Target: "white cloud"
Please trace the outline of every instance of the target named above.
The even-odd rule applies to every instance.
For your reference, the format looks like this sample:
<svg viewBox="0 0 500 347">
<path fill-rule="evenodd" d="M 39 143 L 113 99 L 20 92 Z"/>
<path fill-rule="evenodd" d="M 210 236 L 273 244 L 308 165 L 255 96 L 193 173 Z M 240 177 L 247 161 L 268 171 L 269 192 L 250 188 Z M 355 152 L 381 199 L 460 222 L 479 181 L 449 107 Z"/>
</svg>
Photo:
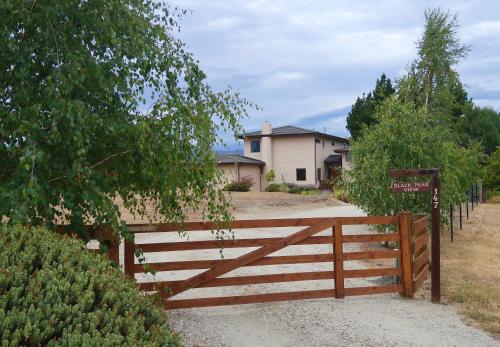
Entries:
<svg viewBox="0 0 500 347">
<path fill-rule="evenodd" d="M 211 84 L 218 90 L 230 84 L 250 100 L 264 108 L 262 112 L 251 112 L 252 120 L 244 121 L 245 125 L 257 124 L 266 119 L 277 124 L 292 123 L 306 116 L 351 105 L 357 96 L 372 89 L 376 79 L 383 71 L 390 77 L 401 76 L 406 66 L 416 56 L 415 44 L 423 30 L 423 13 L 426 8 L 438 6 L 459 13 L 459 22 L 463 24 L 459 33 L 462 40 L 471 46 L 469 57 L 457 67 L 466 86 L 475 86 L 470 93 L 476 101 L 500 108 L 500 100 L 481 97 L 479 90 L 500 91 L 500 22 L 497 15 L 500 11 L 500 3 L 495 1 L 435 0 L 416 1 L 382 0 L 378 1 L 320 0 L 311 1 L 303 0 L 235 0 L 231 1 L 219 0 L 174 0 L 173 4 L 194 11 L 183 19 L 180 37 L 200 61 L 202 67 L 207 73 Z M 328 128 L 341 129 L 341 118 L 325 122 Z"/>
</svg>

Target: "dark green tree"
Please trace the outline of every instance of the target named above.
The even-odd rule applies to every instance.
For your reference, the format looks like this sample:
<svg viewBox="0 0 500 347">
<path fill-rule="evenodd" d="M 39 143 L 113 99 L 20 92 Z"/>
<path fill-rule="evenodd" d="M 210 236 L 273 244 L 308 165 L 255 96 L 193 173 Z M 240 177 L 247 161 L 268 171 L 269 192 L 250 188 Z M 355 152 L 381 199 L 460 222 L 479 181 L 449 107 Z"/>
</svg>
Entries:
<svg viewBox="0 0 500 347">
<path fill-rule="evenodd" d="M 348 129 L 353 139 L 355 139 L 359 137 L 365 127 L 370 126 L 376 123 L 376 120 L 374 116 L 377 106 L 384 100 L 395 92 L 395 90 L 389 77 L 388 79 L 385 74 L 382 74 L 380 78 L 376 80 L 376 85 L 374 90 L 366 95 L 364 94 L 360 97 L 357 98 L 348 115 L 346 128 Z"/>
<path fill-rule="evenodd" d="M 491 154 L 500 144 L 500 116 L 496 111 L 489 107 L 471 106 L 464 110 L 464 114 L 457 119 L 456 123 L 456 127 L 461 145 L 467 145 L 473 141 L 480 142 L 483 147 L 486 154 Z"/>
<path fill-rule="evenodd" d="M 220 130 L 238 133 L 238 118 L 245 113 L 247 102 L 229 90 L 215 93 L 207 84 L 205 76 L 183 43 L 172 34 L 179 30 L 177 19 L 184 14 L 162 2 L 137 0 L 115 1 L 25 1 L 8 0 L 0 2 L 0 24 L 0 215 L 10 221 L 52 227 L 56 221 L 65 221 L 78 228 L 87 223 L 105 224 L 115 228 L 120 226 L 119 200 L 135 214 L 146 214 L 145 202 L 153 201 L 157 215 L 165 221 L 175 222 L 184 220 L 188 208 L 201 208 L 206 219 L 228 219 L 227 205 L 217 186 L 220 177 L 211 148 L 222 141 L 216 134 Z"/>
</svg>

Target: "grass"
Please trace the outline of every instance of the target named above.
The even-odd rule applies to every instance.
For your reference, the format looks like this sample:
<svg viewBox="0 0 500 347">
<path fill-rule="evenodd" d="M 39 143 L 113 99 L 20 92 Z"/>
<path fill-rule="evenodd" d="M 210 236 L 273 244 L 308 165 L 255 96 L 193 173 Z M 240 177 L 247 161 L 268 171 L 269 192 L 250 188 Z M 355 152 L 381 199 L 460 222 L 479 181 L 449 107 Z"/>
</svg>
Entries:
<svg viewBox="0 0 500 347">
<path fill-rule="evenodd" d="M 452 244 L 446 236 L 442 240 L 442 290 L 444 295 L 449 301 L 461 303 L 461 313 L 471 319 L 483 329 L 493 334 L 499 339 L 500 336 L 500 221 L 498 217 L 500 213 L 500 205 L 486 204 L 477 207 L 471 212 L 469 221 L 464 222 L 463 231 L 455 231 L 455 239 Z"/>
</svg>

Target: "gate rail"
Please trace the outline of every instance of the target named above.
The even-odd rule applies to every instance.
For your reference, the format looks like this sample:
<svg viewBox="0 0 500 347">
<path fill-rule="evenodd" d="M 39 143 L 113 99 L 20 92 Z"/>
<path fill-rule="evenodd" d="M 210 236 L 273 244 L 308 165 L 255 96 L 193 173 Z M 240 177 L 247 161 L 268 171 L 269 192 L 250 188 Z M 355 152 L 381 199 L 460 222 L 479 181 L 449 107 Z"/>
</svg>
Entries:
<svg viewBox="0 0 500 347">
<path fill-rule="evenodd" d="M 206 269 L 204 272 L 183 280 L 140 283 L 139 287 L 146 291 L 158 291 L 164 300 L 164 306 L 170 309 L 253 303 L 330 297 L 341 298 L 347 296 L 398 292 L 402 295 L 411 297 L 413 293 L 412 255 L 409 235 L 411 226 L 410 213 L 403 213 L 393 216 L 346 217 L 244 220 L 232 221 L 231 229 L 306 227 L 285 237 L 271 237 L 246 239 L 145 243 L 125 242 L 125 273 L 133 277 L 138 273 L 145 272 L 143 264 L 135 264 L 134 247 L 140 248 L 145 254 L 160 252 L 248 247 L 260 247 L 237 258 L 229 259 L 153 262 L 147 262 L 149 268 L 158 271 Z M 332 279 L 332 286 L 328 289 L 281 292 L 261 294 L 185 299 L 175 299 L 176 295 L 193 288 L 202 288 L 284 282 L 289 282 Z M 285 264 L 320 263 L 333 262 L 333 271 L 312 271 L 241 276 L 219 277 L 240 267 Z M 189 222 L 181 226 L 168 224 L 148 225 L 128 225 L 133 234 L 142 233 L 214 230 L 219 226 L 215 223 Z M 275 256 L 269 254 L 292 245 L 311 245 L 314 244 L 332 244 L 333 252 L 314 254 Z M 377 276 L 397 276 L 402 279 L 398 284 L 345 288 L 345 279 L 350 278 L 376 277 Z M 343 235 L 342 228 L 346 225 L 372 225 L 370 224 L 397 225 L 396 232 L 385 234 L 361 234 Z M 400 260 L 396 267 L 371 268 L 344 270 L 344 261 L 357 260 L 386 259 L 396 258 Z M 349 243 L 384 242 L 398 242 L 398 249 L 344 252 L 343 245 Z M 314 236 L 318 233 L 328 229 L 333 230 L 330 236 Z"/>
</svg>

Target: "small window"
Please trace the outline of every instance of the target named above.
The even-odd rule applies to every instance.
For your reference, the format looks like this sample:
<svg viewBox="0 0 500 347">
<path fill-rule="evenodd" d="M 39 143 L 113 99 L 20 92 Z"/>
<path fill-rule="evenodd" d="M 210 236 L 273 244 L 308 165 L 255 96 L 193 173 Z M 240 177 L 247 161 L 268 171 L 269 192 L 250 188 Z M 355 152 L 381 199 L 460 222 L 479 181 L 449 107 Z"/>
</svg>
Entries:
<svg viewBox="0 0 500 347">
<path fill-rule="evenodd" d="M 332 146 L 335 146 L 335 142 L 333 140 L 331 143 Z"/>
<path fill-rule="evenodd" d="M 299 181 L 305 181 L 306 179 L 306 169 L 304 168 L 298 168 L 300 169 L 296 169 L 296 180 Z"/>
<path fill-rule="evenodd" d="M 321 174 L 321 168 L 317 168 L 317 180 L 321 180 L 322 179 Z"/>
<path fill-rule="evenodd" d="M 352 157 L 351 154 L 347 153 L 346 156 L 346 162 L 351 162 L 352 161 Z"/>
<path fill-rule="evenodd" d="M 320 139 L 315 139 L 315 143 L 320 143 L 321 142 Z"/>
<path fill-rule="evenodd" d="M 252 140 L 251 143 L 251 152 L 253 153 L 260 152 L 260 140 Z"/>
</svg>

